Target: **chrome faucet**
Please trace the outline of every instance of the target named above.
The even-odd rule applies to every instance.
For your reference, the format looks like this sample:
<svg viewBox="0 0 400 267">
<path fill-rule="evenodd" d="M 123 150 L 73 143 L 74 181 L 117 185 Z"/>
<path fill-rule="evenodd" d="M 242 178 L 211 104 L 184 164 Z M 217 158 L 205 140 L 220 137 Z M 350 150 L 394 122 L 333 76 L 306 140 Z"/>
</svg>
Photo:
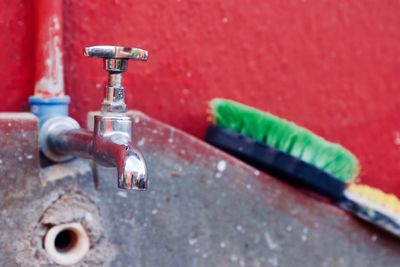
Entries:
<svg viewBox="0 0 400 267">
<path fill-rule="evenodd" d="M 101 114 L 94 117 L 94 130 L 90 131 L 85 129 L 81 129 L 78 123 L 73 119 L 69 117 L 55 117 L 46 121 L 40 130 L 39 141 L 43 154 L 51 160 L 58 162 L 68 160 L 75 156 L 92 159 L 101 165 L 109 167 L 113 166 L 117 168 L 118 174 L 118 187 L 124 189 L 145 190 L 148 184 L 147 169 L 143 156 L 131 141 L 132 125 L 132 119 L 126 115 L 126 105 L 124 99 L 124 88 L 122 85 L 122 73 L 126 71 L 128 60 L 136 60 L 147 61 L 148 55 L 147 51 L 141 49 L 116 46 L 93 46 L 84 48 L 84 55 L 88 57 L 94 57 L 103 58 L 104 68 L 109 74 L 108 84 L 105 88 L 104 95 L 104 99 L 101 106 Z"/>
</svg>

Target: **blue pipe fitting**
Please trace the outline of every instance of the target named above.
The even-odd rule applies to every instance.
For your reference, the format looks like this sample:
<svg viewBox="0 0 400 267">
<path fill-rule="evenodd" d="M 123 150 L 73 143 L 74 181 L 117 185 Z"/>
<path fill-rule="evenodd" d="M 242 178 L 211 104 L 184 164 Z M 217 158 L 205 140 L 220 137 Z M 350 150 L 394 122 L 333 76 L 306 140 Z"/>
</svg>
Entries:
<svg viewBox="0 0 400 267">
<path fill-rule="evenodd" d="M 40 127 L 49 119 L 53 117 L 64 116 L 68 116 L 68 106 L 70 102 L 70 97 L 68 96 L 53 97 L 49 98 L 44 98 L 37 96 L 30 96 L 29 99 L 30 109 L 32 113 L 38 117 L 39 121 L 39 125 Z"/>
</svg>

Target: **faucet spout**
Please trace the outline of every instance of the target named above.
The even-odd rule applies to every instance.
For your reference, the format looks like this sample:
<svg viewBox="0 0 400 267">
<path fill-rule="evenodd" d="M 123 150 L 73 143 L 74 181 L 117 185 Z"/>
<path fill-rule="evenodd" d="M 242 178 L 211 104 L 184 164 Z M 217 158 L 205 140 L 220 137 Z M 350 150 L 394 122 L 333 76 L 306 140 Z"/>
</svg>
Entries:
<svg viewBox="0 0 400 267">
<path fill-rule="evenodd" d="M 92 148 L 89 152 L 90 157 L 103 166 L 112 166 L 117 168 L 118 178 L 118 187 L 122 189 L 135 190 L 143 190 L 147 189 L 148 182 L 147 175 L 147 168 L 143 156 L 136 147 L 125 134 L 119 132 L 115 132 L 106 136 L 95 136 Z"/>
<path fill-rule="evenodd" d="M 132 144 L 128 144 L 120 153 L 121 153 L 117 162 L 118 178 L 118 187 L 125 189 L 143 190 L 147 189 L 148 180 L 147 179 L 147 170 L 145 162 L 143 157 L 141 153 Z"/>
<path fill-rule="evenodd" d="M 65 123 L 65 118 L 60 117 L 49 120 L 48 124 L 55 126 L 47 130 L 47 151 L 51 151 L 54 160 L 59 156 L 71 155 L 91 159 L 103 166 L 110 167 L 116 167 L 118 175 L 118 187 L 122 189 L 133 190 L 146 190 L 148 185 L 147 170 L 146 164 L 143 156 L 137 148 L 131 141 L 131 120 L 127 117 L 114 117 L 96 116 L 94 131 L 90 131 L 85 129 L 70 129 L 61 127 L 61 122 Z"/>
</svg>

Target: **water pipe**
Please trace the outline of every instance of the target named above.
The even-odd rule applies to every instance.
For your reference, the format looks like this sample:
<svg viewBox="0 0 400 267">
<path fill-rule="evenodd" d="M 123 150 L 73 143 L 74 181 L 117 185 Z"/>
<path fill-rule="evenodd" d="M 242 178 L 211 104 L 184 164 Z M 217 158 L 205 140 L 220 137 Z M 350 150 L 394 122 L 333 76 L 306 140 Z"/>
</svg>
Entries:
<svg viewBox="0 0 400 267">
<path fill-rule="evenodd" d="M 58 116 L 68 116 L 68 106 L 70 99 L 64 92 L 63 54 L 63 0 L 36 0 L 34 6 L 34 31 L 35 39 L 34 43 L 35 69 L 35 76 L 34 95 L 29 98 L 31 112 L 35 114 L 39 119 L 39 124 L 41 125 L 50 118 Z"/>
</svg>

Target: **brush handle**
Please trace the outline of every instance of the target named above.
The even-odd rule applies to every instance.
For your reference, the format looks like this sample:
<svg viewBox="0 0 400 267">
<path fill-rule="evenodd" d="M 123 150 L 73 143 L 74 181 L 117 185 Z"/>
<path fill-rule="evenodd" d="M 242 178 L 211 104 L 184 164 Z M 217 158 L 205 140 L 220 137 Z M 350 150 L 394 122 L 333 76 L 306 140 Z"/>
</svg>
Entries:
<svg viewBox="0 0 400 267">
<path fill-rule="evenodd" d="M 328 173 L 312 165 L 284 152 L 248 137 L 218 126 L 213 125 L 208 128 L 205 138 L 206 142 L 211 144 L 239 158 L 248 163 L 282 179 L 291 183 L 319 193 L 336 202 L 340 201 L 344 199 L 344 191 L 347 185 Z"/>
<path fill-rule="evenodd" d="M 397 217 L 397 220 L 389 215 L 385 215 L 383 212 L 373 209 L 369 208 L 365 205 L 356 200 L 349 199 L 345 199 L 339 203 L 339 206 L 357 217 L 362 219 L 373 224 L 378 227 L 387 231 L 399 237 L 400 237 L 400 225 Z"/>
</svg>

